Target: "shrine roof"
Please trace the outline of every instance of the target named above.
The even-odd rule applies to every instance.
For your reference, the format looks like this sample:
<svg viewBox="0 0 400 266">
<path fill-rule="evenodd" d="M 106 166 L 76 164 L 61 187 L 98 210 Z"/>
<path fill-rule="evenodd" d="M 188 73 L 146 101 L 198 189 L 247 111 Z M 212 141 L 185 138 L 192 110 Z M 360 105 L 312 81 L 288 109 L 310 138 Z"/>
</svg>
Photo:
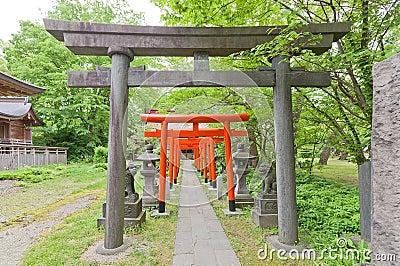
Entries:
<svg viewBox="0 0 400 266">
<path fill-rule="evenodd" d="M 34 111 L 32 104 L 29 102 L 28 98 L 19 97 L 17 98 L 0 98 L 0 118 L 11 120 L 25 119 L 35 121 L 32 125 L 39 126 L 43 126 L 44 124 L 37 116 Z"/>
<path fill-rule="evenodd" d="M 45 89 L 25 82 L 0 72 L 0 96 L 35 96 L 38 94 L 42 93 L 46 90 Z"/>
</svg>

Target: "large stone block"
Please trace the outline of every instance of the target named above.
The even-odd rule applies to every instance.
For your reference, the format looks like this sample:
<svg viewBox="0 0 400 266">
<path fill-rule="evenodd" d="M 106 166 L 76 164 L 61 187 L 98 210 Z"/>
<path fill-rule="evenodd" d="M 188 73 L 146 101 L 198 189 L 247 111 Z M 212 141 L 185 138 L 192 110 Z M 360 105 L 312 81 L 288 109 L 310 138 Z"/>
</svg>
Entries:
<svg viewBox="0 0 400 266">
<path fill-rule="evenodd" d="M 262 228 L 273 227 L 278 225 L 278 214 L 263 214 L 259 213 L 256 209 L 254 209 L 251 211 L 252 219 L 253 217 L 253 222 L 258 226 Z"/>
<path fill-rule="evenodd" d="M 400 53 L 377 64 L 373 68 L 373 108 L 372 137 L 373 179 L 372 177 L 373 199 L 372 250 L 372 257 L 378 254 L 394 254 L 399 257 L 400 251 L 400 195 L 400 184 L 399 180 L 400 160 Z M 392 264 L 389 263 L 384 265 L 396 265 L 395 261 Z"/>
<path fill-rule="evenodd" d="M 252 214 L 253 222 L 258 226 L 263 228 L 277 226 L 278 224 L 278 216 L 277 195 L 275 194 L 259 194 L 254 200 L 254 208 L 251 213 Z"/>
</svg>

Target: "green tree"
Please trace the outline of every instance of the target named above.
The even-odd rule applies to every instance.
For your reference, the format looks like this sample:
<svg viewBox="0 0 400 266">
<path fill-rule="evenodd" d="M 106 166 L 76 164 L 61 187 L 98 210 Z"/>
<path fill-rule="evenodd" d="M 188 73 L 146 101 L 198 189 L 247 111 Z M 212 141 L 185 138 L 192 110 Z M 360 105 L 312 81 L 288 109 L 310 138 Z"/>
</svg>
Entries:
<svg viewBox="0 0 400 266">
<path fill-rule="evenodd" d="M 169 25 L 209 26 L 250 25 L 279 25 L 288 24 L 291 28 L 302 24 L 332 22 L 349 21 L 353 22 L 352 31 L 344 37 L 329 51 L 320 56 L 316 56 L 309 52 L 303 53 L 292 58 L 292 66 L 305 66 L 310 70 L 332 71 L 332 87 L 321 89 L 304 89 L 296 88 L 293 93 L 304 99 L 303 104 L 308 110 L 301 119 L 312 117 L 317 125 L 323 123 L 332 134 L 330 141 L 333 146 L 352 155 L 355 161 L 360 165 L 365 161 L 364 150 L 369 148 L 372 114 L 372 79 L 371 70 L 373 64 L 386 58 L 400 50 L 398 13 L 400 13 L 400 3 L 395 0 L 370 1 L 366 0 L 339 1 L 303 0 L 286 1 L 274 0 L 253 1 L 233 0 L 178 1 L 168 0 L 151 0 L 159 6 L 163 7 L 164 13 L 162 17 Z M 244 53 L 224 61 L 242 69 L 250 69 L 257 65 L 268 64 L 268 58 L 278 52 L 289 53 L 280 49 L 289 38 L 282 37 L 270 45 L 262 45 L 248 53 Z M 288 31 L 284 34 L 292 36 L 292 32 Z M 298 127 L 299 132 L 303 129 Z"/>
<path fill-rule="evenodd" d="M 93 156 L 94 147 L 101 146 L 107 146 L 109 110 L 109 89 L 101 89 L 91 88 L 87 89 L 71 88 L 66 87 L 66 71 L 71 70 L 94 69 L 96 65 L 105 66 L 110 66 L 110 59 L 105 57 L 83 57 L 72 54 L 63 44 L 47 33 L 43 26 L 29 21 L 21 21 L 20 29 L 4 47 L 6 65 L 12 75 L 36 85 L 47 88 L 47 91 L 33 100 L 36 111 L 46 124 L 46 126 L 35 131 L 35 144 L 53 146 L 68 146 L 70 159 L 79 159 Z M 127 0 L 104 1 L 100 0 L 56 0 L 53 9 L 48 13 L 48 17 L 54 19 L 75 20 L 114 23 L 139 24 L 143 21 L 143 15 L 127 9 Z"/>
</svg>

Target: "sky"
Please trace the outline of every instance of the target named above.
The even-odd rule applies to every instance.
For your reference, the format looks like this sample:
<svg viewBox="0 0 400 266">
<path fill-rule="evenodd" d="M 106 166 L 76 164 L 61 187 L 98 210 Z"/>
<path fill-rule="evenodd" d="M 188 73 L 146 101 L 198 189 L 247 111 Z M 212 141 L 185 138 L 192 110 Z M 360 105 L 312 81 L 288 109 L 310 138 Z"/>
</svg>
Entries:
<svg viewBox="0 0 400 266">
<path fill-rule="evenodd" d="M 47 11 L 51 9 L 53 5 L 53 0 L 8 0 L 6 1 L 2 0 L 2 13 L 0 17 L 0 39 L 7 40 L 11 39 L 11 34 L 19 32 L 19 20 L 26 20 L 37 21 L 41 23 Z M 146 21 L 148 25 L 161 25 L 159 20 L 160 14 L 160 10 L 147 0 L 128 0 L 135 9 L 139 12 L 145 12 Z"/>
</svg>

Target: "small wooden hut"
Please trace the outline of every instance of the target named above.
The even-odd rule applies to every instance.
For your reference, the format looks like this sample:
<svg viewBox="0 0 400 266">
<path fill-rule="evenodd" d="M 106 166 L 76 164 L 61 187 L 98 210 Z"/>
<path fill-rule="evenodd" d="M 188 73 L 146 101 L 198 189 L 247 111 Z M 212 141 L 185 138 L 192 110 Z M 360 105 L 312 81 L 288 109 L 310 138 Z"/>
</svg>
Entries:
<svg viewBox="0 0 400 266">
<path fill-rule="evenodd" d="M 17 97 L 10 98 L 0 98 L 0 144 L 17 144 L 32 145 L 32 127 L 37 126 L 44 126 L 43 122 L 39 119 L 35 113 L 32 105 L 29 101 L 29 98 Z"/>
</svg>

